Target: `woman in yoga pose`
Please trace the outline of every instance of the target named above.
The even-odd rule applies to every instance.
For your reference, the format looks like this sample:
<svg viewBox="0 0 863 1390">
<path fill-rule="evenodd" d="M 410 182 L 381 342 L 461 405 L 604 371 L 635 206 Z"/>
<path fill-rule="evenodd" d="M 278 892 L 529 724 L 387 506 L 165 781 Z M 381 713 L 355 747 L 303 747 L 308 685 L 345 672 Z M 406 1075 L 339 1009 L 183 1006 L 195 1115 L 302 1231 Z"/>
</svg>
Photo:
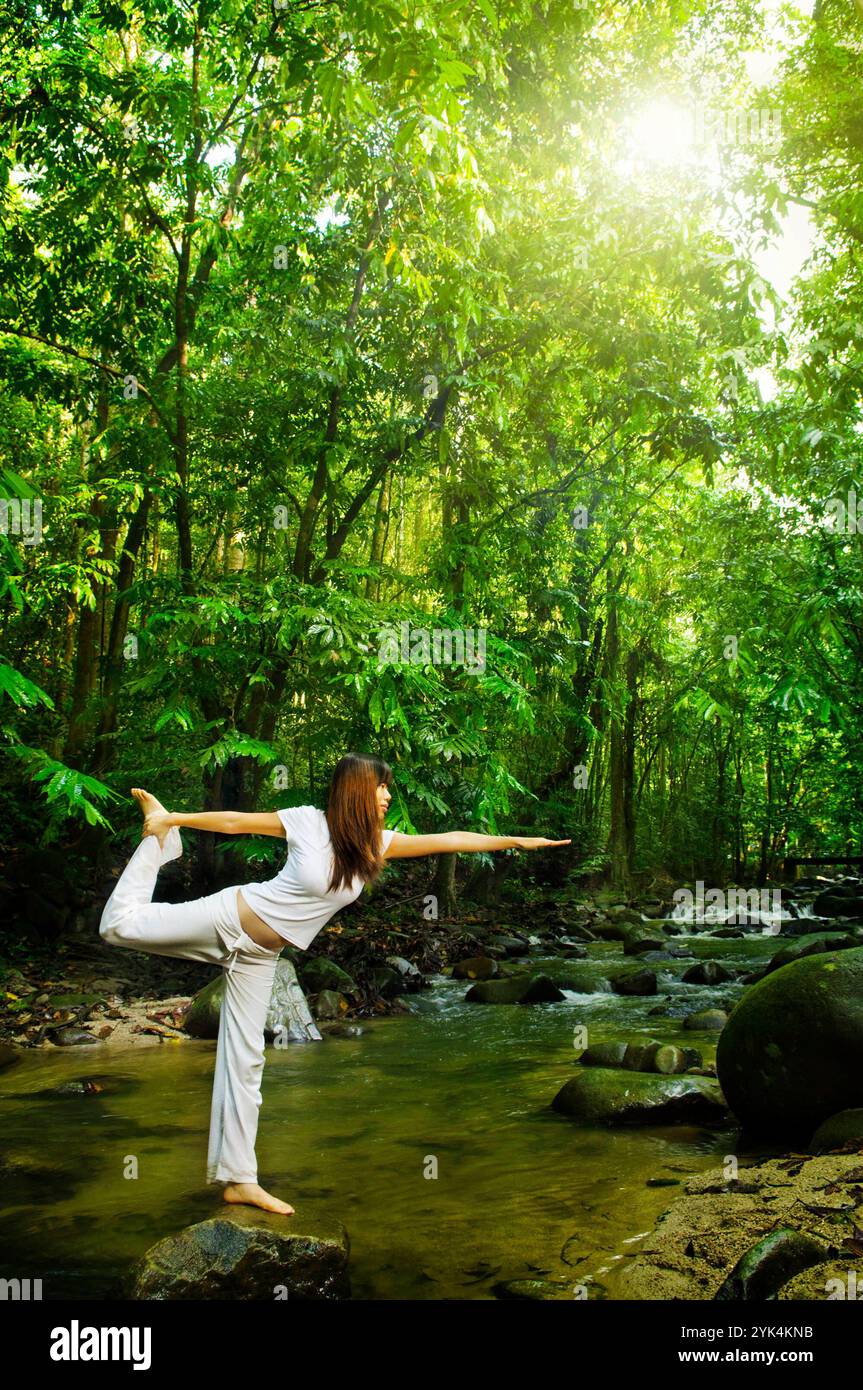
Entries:
<svg viewBox="0 0 863 1390">
<path fill-rule="evenodd" d="M 258 1185 L 255 1147 L 264 1060 L 264 1031 L 277 960 L 286 941 L 305 951 L 328 920 L 380 873 L 384 860 L 446 853 L 540 848 L 571 843 L 538 837 L 492 836 L 459 831 L 428 835 L 408 835 L 383 828 L 391 796 L 392 771 L 386 763 L 372 756 L 349 754 L 339 761 L 330 784 L 326 814 L 309 805 L 262 813 L 213 812 L 185 814 L 167 811 L 148 791 L 131 789 L 144 814 L 142 837 L 106 905 L 100 922 L 100 936 L 113 945 L 226 966 L 225 992 L 220 1014 L 209 1139 L 207 1182 L 224 1184 L 223 1199 L 290 1216 L 294 1209 Z M 183 853 L 179 827 L 235 834 L 273 835 L 287 840 L 288 854 L 282 870 L 270 881 L 226 888 L 207 897 L 180 904 L 151 902 L 160 866 Z"/>
</svg>

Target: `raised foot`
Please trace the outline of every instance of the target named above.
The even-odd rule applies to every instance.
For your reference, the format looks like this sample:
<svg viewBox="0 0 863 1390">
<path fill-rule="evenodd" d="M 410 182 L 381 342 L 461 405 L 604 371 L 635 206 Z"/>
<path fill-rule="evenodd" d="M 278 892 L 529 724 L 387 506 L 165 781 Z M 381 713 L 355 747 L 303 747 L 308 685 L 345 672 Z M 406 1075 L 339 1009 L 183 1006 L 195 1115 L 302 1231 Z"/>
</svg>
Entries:
<svg viewBox="0 0 863 1390">
<path fill-rule="evenodd" d="M 159 814 L 166 814 L 166 808 L 151 794 L 144 789 L 136 788 L 130 788 L 131 794 L 138 803 L 144 817 Z M 164 847 L 165 838 L 168 833 L 167 828 L 157 835 L 160 846 Z M 143 839 L 149 832 L 145 827 L 141 834 Z"/>
<path fill-rule="evenodd" d="M 227 1184 L 223 1191 L 223 1199 L 230 1203 L 253 1205 L 274 1213 L 289 1215 L 294 1214 L 294 1208 L 287 1203 L 271 1195 L 257 1184 L 246 1183 L 232 1184 Z"/>
</svg>

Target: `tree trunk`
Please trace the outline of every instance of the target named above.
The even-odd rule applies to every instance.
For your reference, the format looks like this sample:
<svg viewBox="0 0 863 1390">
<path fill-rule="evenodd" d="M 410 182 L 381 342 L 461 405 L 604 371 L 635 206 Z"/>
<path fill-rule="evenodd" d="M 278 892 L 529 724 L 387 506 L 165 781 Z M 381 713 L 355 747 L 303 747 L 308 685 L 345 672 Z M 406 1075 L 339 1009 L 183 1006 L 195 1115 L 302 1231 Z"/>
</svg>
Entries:
<svg viewBox="0 0 863 1390">
<path fill-rule="evenodd" d="M 451 917 L 455 912 L 457 900 L 456 885 L 456 865 L 457 855 L 453 853 L 445 853 L 438 856 L 433 892 L 437 898 L 438 910 L 439 917 Z"/>
</svg>

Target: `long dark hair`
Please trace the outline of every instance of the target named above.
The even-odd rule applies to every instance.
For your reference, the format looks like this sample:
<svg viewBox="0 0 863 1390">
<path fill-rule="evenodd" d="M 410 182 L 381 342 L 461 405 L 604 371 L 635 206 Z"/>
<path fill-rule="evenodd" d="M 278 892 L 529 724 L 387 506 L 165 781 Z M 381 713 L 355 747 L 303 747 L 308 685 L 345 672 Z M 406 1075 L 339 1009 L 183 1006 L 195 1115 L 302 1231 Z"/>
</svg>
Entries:
<svg viewBox="0 0 863 1390">
<path fill-rule="evenodd" d="M 383 867 L 381 832 L 382 824 L 376 797 L 377 787 L 383 783 L 390 786 L 393 776 L 392 769 L 383 760 L 369 755 L 349 753 L 338 762 L 333 773 L 328 792 L 326 814 L 333 850 L 334 864 L 329 886 L 330 891 L 338 891 L 343 885 L 348 887 L 357 875 L 365 884 L 377 878 Z"/>
</svg>

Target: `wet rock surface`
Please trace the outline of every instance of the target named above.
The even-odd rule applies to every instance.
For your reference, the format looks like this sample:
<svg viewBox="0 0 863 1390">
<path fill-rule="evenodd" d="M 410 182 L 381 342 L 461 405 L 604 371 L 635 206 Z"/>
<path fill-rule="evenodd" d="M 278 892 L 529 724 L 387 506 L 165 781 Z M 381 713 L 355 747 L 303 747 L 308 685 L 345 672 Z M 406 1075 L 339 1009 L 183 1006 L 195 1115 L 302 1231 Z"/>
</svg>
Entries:
<svg viewBox="0 0 863 1390">
<path fill-rule="evenodd" d="M 125 1297 L 134 1300 L 267 1300 L 315 1301 L 349 1298 L 348 1261 L 350 1244 L 346 1229 L 322 1212 L 317 1218 L 305 1212 L 301 1224 L 296 1217 L 281 1217 L 245 1207 L 225 1205 L 224 1214 L 187 1227 L 152 1246 L 128 1272 L 121 1288 Z"/>
</svg>

